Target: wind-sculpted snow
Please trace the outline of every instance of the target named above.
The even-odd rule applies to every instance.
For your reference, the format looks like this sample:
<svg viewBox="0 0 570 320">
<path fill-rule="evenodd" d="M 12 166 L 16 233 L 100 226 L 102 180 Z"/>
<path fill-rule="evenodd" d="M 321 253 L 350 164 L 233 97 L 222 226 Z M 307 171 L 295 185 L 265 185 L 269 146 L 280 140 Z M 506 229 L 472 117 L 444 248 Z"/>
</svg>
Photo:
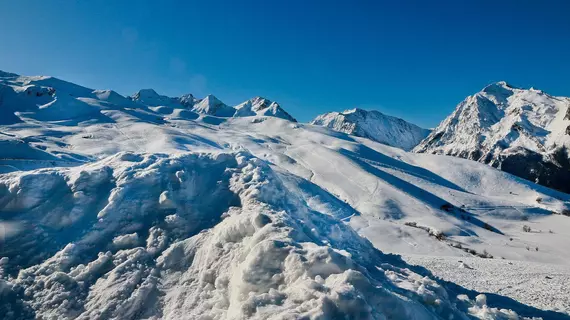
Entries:
<svg viewBox="0 0 570 320">
<path fill-rule="evenodd" d="M 443 284 L 414 272 L 398 259 L 384 255 L 342 222 L 328 215 L 311 210 L 296 194 L 289 191 L 266 163 L 244 152 L 229 154 L 187 154 L 176 156 L 123 153 L 88 165 L 62 170 L 47 169 L 7 175 L 2 178 L 3 193 L 0 203 L 21 226 L 21 232 L 36 236 L 10 239 L 3 248 L 0 313 L 7 319 L 41 318 L 46 319 L 146 319 L 153 318 L 176 319 L 273 319 L 296 318 L 327 319 L 347 318 L 356 319 L 467 319 L 467 314 L 489 318 L 513 316 L 513 312 L 489 308 L 483 304 L 450 295 Z M 43 246 L 45 255 L 35 256 L 35 252 L 22 250 L 25 246 Z"/>
</svg>

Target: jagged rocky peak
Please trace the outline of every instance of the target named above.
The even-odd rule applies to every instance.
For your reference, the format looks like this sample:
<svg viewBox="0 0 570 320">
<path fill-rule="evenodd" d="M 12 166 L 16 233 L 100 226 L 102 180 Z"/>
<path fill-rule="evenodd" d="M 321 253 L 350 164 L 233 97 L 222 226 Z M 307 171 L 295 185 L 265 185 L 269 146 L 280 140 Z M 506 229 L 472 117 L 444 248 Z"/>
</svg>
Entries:
<svg viewBox="0 0 570 320">
<path fill-rule="evenodd" d="M 502 81 L 487 86 L 480 91 L 462 101 L 451 115 L 446 118 L 433 132 L 413 150 L 417 152 L 451 155 L 486 163 L 523 178 L 566 192 L 570 192 L 570 186 L 564 181 L 570 181 L 570 168 L 565 167 L 561 161 L 553 160 L 560 157 L 570 145 L 570 137 L 567 133 L 570 123 L 569 111 L 570 105 L 570 98 L 550 96 L 541 90 L 517 88 Z"/>
<path fill-rule="evenodd" d="M 281 118 L 287 120 L 294 122 L 298 121 L 288 113 L 281 107 L 279 103 L 270 100 L 259 96 L 258 96 L 244 102 L 240 104 L 235 107 L 236 111 L 235 117 L 260 116 L 269 116 Z"/>
<path fill-rule="evenodd" d="M 265 98 L 258 96 L 250 100 L 252 105 L 252 110 L 255 111 L 259 111 L 271 107 L 269 106 L 274 106 L 279 107 L 279 103 L 273 102 Z"/>
<path fill-rule="evenodd" d="M 192 108 L 196 103 L 200 102 L 200 99 L 196 98 L 194 95 L 189 93 L 190 94 L 185 94 L 179 97 L 178 96 L 178 101 L 184 106 L 188 108 Z"/>
<path fill-rule="evenodd" d="M 402 119 L 386 115 L 376 110 L 366 110 L 359 108 L 354 108 L 340 112 L 332 112 L 323 114 L 316 117 L 310 124 L 327 127 L 337 131 L 370 139 L 385 144 L 406 150 L 410 150 L 429 134 L 430 131 L 408 122 Z"/>
</svg>

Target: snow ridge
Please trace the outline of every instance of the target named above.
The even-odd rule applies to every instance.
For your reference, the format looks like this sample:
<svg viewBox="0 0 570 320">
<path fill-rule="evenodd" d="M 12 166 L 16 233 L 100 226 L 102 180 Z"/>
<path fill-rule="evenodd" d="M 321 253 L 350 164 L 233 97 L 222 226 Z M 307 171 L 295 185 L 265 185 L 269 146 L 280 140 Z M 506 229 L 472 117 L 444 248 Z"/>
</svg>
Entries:
<svg viewBox="0 0 570 320">
<path fill-rule="evenodd" d="M 318 125 L 330 128 L 334 130 L 370 139 L 375 141 L 406 150 L 410 150 L 414 147 L 429 134 L 429 130 L 421 128 L 402 119 L 385 115 L 378 111 L 355 108 L 341 112 L 332 112 L 317 116 L 310 124 Z"/>
</svg>

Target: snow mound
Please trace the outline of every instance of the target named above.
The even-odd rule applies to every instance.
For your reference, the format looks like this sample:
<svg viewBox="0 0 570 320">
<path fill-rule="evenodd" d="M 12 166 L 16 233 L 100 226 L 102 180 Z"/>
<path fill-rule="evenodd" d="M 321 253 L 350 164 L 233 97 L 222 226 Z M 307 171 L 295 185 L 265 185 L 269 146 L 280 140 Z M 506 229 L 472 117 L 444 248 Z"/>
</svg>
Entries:
<svg viewBox="0 0 570 320">
<path fill-rule="evenodd" d="M 20 235 L 9 238 L 3 249 L 0 311 L 6 319 L 29 318 L 120 318 L 143 319 L 153 318 L 176 319 L 272 319 L 295 318 L 328 319 L 338 318 L 367 319 L 385 318 L 396 319 L 467 319 L 467 314 L 487 319 L 502 319 L 515 313 L 488 308 L 482 298 L 473 301 L 463 296 L 453 297 L 443 284 L 412 271 L 401 260 L 383 254 L 339 220 L 311 209 L 282 183 L 280 179 L 266 163 L 245 152 L 234 153 L 166 155 L 122 153 L 84 166 L 59 170 L 48 169 L 3 175 L 0 186 L 2 211 L 9 212 L 22 224 Z M 32 248 L 41 245 L 43 252 L 9 250 L 25 244 Z"/>
<path fill-rule="evenodd" d="M 310 124 L 323 126 L 338 131 L 370 139 L 385 144 L 406 150 L 410 150 L 414 147 L 429 134 L 429 130 L 421 128 L 404 120 L 386 115 L 374 110 L 370 111 L 356 108 L 342 112 L 332 112 L 317 116 Z"/>
</svg>

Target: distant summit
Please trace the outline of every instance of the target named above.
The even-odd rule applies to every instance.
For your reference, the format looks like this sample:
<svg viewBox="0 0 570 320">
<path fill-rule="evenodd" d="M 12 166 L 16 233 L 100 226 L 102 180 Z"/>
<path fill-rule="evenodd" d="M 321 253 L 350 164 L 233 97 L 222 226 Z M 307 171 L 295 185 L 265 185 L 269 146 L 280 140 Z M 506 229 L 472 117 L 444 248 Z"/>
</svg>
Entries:
<svg viewBox="0 0 570 320">
<path fill-rule="evenodd" d="M 145 105 L 150 106 L 174 106 L 179 105 L 178 99 L 169 97 L 163 95 L 159 95 L 154 89 L 141 89 L 131 97 L 132 100 Z"/>
<path fill-rule="evenodd" d="M 197 113 L 205 114 L 222 117 L 232 117 L 235 113 L 235 109 L 225 104 L 218 99 L 213 95 L 209 95 L 194 105 L 193 109 L 191 110 Z"/>
<path fill-rule="evenodd" d="M 568 157 L 568 149 L 570 145 L 570 98 L 551 96 L 540 90 L 515 88 L 503 80 L 487 86 L 477 93 L 468 97 L 458 105 L 453 113 L 449 116 L 424 140 L 413 151 L 418 152 L 451 155 L 486 163 L 505 171 L 534 182 L 559 190 L 570 193 L 570 161 Z"/>
<path fill-rule="evenodd" d="M 297 120 L 284 110 L 277 102 L 273 102 L 269 100 L 262 97 L 256 97 L 242 103 L 235 107 L 237 110 L 235 116 L 271 116 L 280 118 L 288 120 L 293 122 L 297 122 Z"/>
<path fill-rule="evenodd" d="M 410 150 L 415 146 L 431 132 L 408 122 L 402 119 L 386 115 L 378 111 L 370 111 L 357 108 L 339 112 L 331 112 L 317 116 L 310 124 L 318 125 L 330 128 L 334 130 L 370 139 L 388 145 L 406 150 Z"/>
</svg>

